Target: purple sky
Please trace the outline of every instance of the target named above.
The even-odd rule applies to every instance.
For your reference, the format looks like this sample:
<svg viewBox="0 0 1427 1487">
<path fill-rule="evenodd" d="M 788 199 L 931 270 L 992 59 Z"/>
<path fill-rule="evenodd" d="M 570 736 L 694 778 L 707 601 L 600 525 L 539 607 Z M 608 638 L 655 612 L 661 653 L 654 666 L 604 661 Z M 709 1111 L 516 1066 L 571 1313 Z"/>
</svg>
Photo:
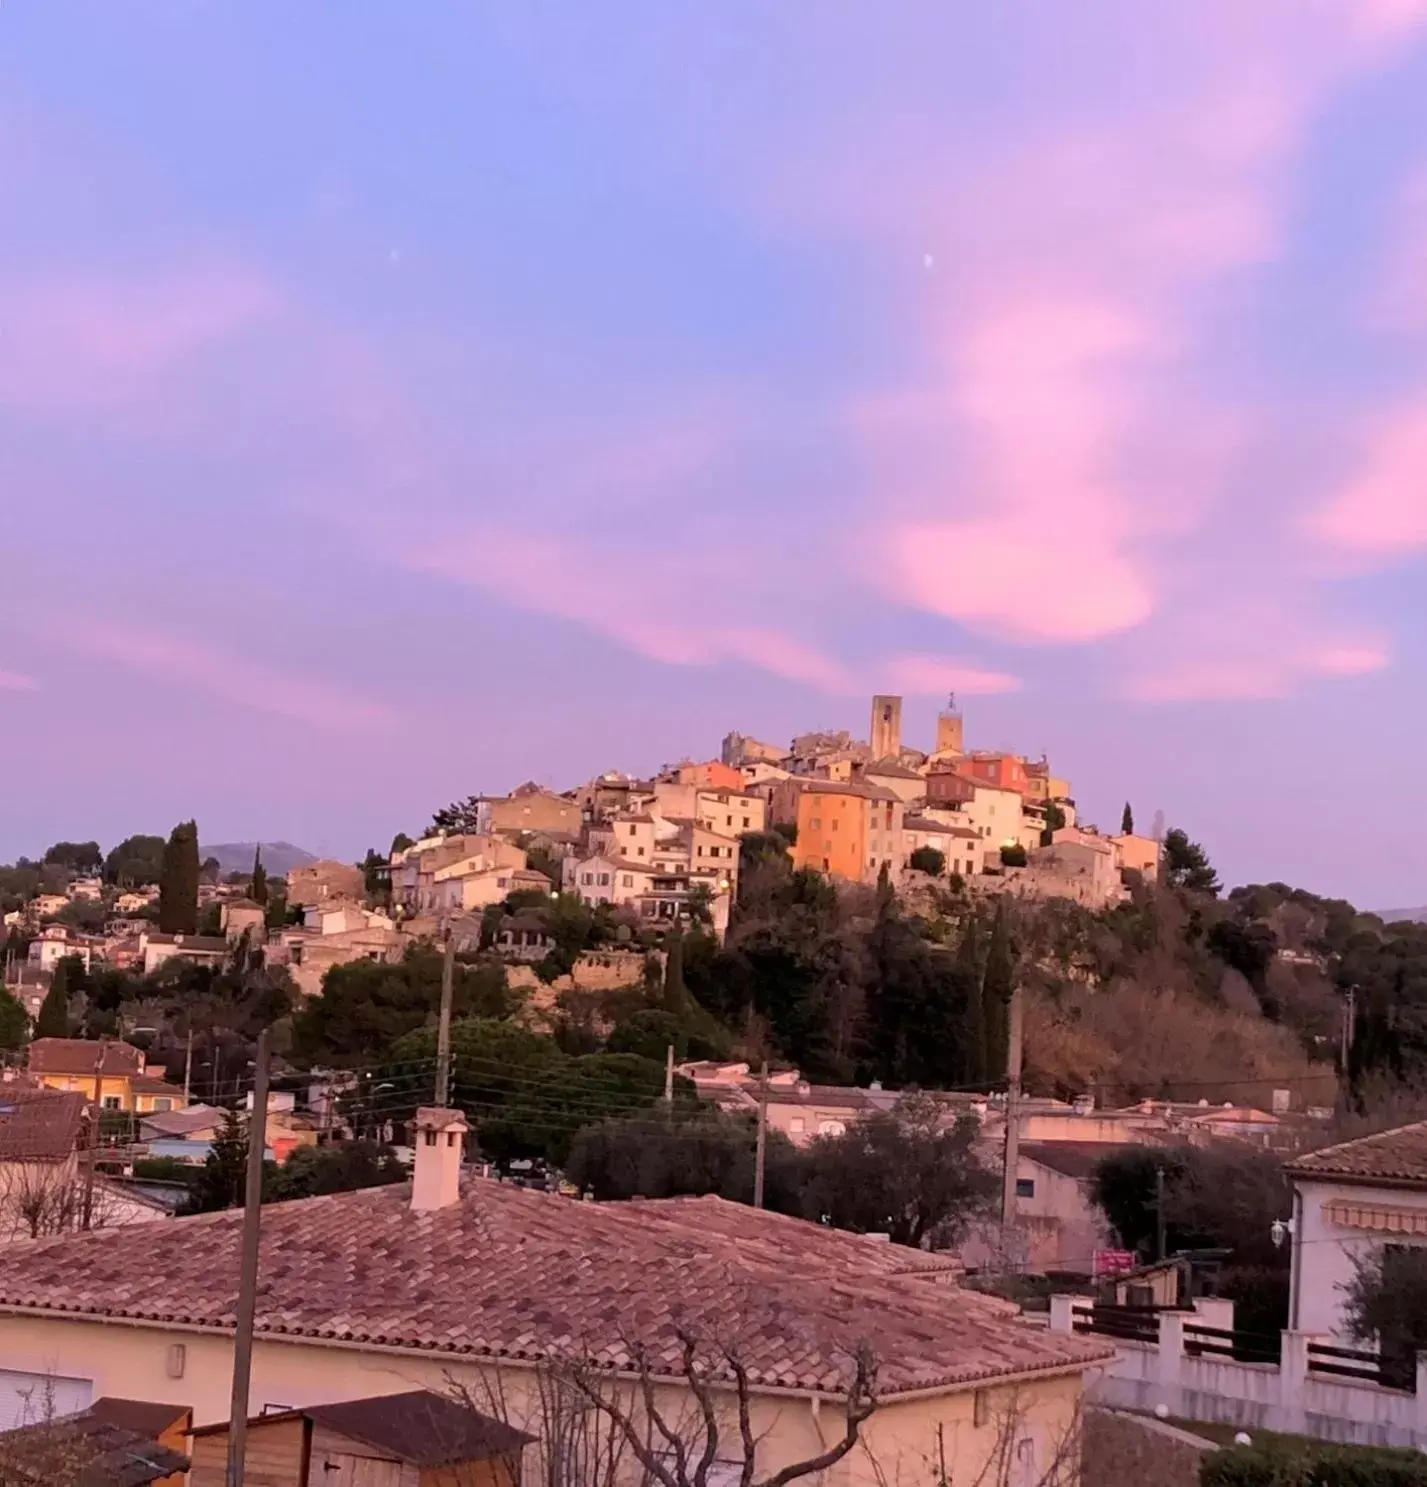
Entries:
<svg viewBox="0 0 1427 1487">
<path fill-rule="evenodd" d="M 905 692 L 911 742 L 926 742 L 941 694 L 959 691 L 973 745 L 1048 752 L 1089 815 L 1114 826 L 1124 799 L 1190 829 L 1232 881 L 1279 878 L 1381 907 L 1427 901 L 1427 833 L 1413 776 L 1427 719 L 1427 0 L 916 0 L 892 9 L 855 0 L 652 0 L 258 4 L 213 0 L 17 0 L 0 21 L 0 859 L 70 836 L 113 840 L 196 814 L 205 840 L 281 836 L 346 857 L 419 825 L 451 795 L 710 754 L 730 726 L 777 741 L 814 725 L 865 728 L 868 692 Z"/>
</svg>

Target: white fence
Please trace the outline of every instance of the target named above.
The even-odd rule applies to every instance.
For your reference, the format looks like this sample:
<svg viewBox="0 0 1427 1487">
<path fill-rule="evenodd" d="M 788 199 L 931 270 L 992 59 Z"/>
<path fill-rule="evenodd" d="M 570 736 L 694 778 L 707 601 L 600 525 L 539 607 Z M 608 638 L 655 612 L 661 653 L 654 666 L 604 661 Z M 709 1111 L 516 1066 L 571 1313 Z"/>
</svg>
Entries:
<svg viewBox="0 0 1427 1487">
<path fill-rule="evenodd" d="M 1427 1353 L 1417 1354 L 1415 1392 L 1347 1378 L 1336 1378 L 1310 1368 L 1312 1345 L 1333 1343 L 1330 1337 L 1285 1331 L 1279 1363 L 1244 1362 L 1224 1355 L 1203 1353 L 1191 1345 L 1195 1326 L 1232 1329 L 1232 1303 L 1206 1300 L 1196 1303 L 1194 1311 L 1158 1312 L 1156 1341 L 1114 1339 L 1118 1355 L 1091 1386 L 1090 1398 L 1108 1406 L 1144 1411 L 1163 1409 L 1177 1418 L 1237 1425 L 1250 1433 L 1257 1429 L 1298 1433 L 1353 1444 L 1427 1447 Z M 1085 1328 L 1093 1311 L 1089 1299 L 1077 1296 L 1052 1297 L 1050 1330 L 1067 1333 Z M 1185 1324 L 1191 1327 L 1191 1343 L 1186 1347 Z"/>
</svg>

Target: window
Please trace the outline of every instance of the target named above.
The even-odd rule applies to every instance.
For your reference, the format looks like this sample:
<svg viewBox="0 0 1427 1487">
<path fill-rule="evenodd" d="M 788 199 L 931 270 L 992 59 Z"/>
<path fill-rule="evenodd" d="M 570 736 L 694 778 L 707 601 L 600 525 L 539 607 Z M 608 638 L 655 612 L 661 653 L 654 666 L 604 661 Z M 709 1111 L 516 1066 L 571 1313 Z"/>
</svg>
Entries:
<svg viewBox="0 0 1427 1487">
<path fill-rule="evenodd" d="M 1017 1178 L 1016 1185 L 1016 1197 L 1029 1199 L 1035 1197 L 1035 1184 L 1034 1179 L 1026 1178 Z"/>
<path fill-rule="evenodd" d="M 641 844 L 637 849 L 637 856 L 642 857 L 646 856 L 646 848 Z"/>
<path fill-rule="evenodd" d="M 822 860 L 822 867 L 824 871 L 829 870 L 830 866 L 829 858 L 825 857 Z"/>
<path fill-rule="evenodd" d="M 168 1097 L 157 1097 L 154 1102 L 154 1108 L 155 1112 L 165 1112 L 172 1111 L 173 1107 L 172 1099 Z"/>
<path fill-rule="evenodd" d="M 634 824 L 629 824 L 629 834 L 632 836 L 637 833 L 637 826 Z"/>
<path fill-rule="evenodd" d="M 811 829 L 816 830 L 821 829 L 822 823 L 821 818 L 817 817 L 811 818 L 810 825 Z"/>
<path fill-rule="evenodd" d="M 696 849 L 696 856 L 704 856 L 704 847 L 700 844 Z"/>
<path fill-rule="evenodd" d="M 106 1110 L 119 1110 L 121 1107 L 121 1098 L 117 1095 L 105 1095 L 102 1100 L 102 1107 Z"/>
<path fill-rule="evenodd" d="M 840 824 L 838 818 L 833 818 L 831 822 L 831 831 L 837 831 Z"/>
<path fill-rule="evenodd" d="M 499 888 L 505 888 L 509 881 L 508 877 L 502 876 L 498 876 L 496 881 Z"/>
<path fill-rule="evenodd" d="M 846 1132 L 845 1124 L 841 1121 L 836 1119 L 819 1119 L 818 1130 L 820 1135 L 841 1136 Z"/>
<path fill-rule="evenodd" d="M 742 826 L 744 830 L 748 830 L 750 826 L 750 819 L 747 815 L 742 818 Z"/>
<path fill-rule="evenodd" d="M 598 878 L 599 886 L 609 886 L 610 880 L 610 873 L 601 873 Z"/>
<path fill-rule="evenodd" d="M 593 881 L 593 874 L 587 871 L 582 874 L 581 881 L 583 885 L 591 885 Z"/>
<path fill-rule="evenodd" d="M 790 1118 L 789 1126 L 790 1132 L 794 1134 L 799 1134 L 804 1132 L 805 1128 L 805 1122 L 803 1118 L 799 1116 Z"/>
<path fill-rule="evenodd" d="M 634 881 L 633 876 L 629 874 L 624 874 L 622 881 L 622 886 L 627 889 L 633 888 Z"/>
</svg>

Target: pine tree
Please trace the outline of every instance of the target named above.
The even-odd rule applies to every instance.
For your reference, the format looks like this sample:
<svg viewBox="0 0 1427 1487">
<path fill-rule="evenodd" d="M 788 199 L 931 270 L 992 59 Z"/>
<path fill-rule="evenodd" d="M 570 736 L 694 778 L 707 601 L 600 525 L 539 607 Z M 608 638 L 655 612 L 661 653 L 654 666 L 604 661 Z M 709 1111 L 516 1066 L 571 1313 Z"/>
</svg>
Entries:
<svg viewBox="0 0 1427 1487">
<path fill-rule="evenodd" d="M 1132 835 L 1134 831 L 1134 818 L 1130 803 L 1126 801 L 1122 816 L 1121 835 Z"/>
<path fill-rule="evenodd" d="M 225 1112 L 222 1124 L 214 1139 L 209 1155 L 192 1189 L 185 1212 L 202 1213 L 242 1206 L 244 1202 L 248 1144 L 247 1125 L 236 1110 L 230 1109 Z"/>
<path fill-rule="evenodd" d="M 260 843 L 255 851 L 249 896 L 257 904 L 266 905 L 269 897 L 268 876 L 261 860 L 261 848 Z"/>
<path fill-rule="evenodd" d="M 989 1081 L 1001 1080 L 1007 1067 L 1010 1025 L 1010 1006 L 1015 985 L 1015 965 L 1009 925 L 1004 903 L 1000 903 L 994 918 L 987 949 L 983 987 L 986 1074 Z"/>
<path fill-rule="evenodd" d="M 164 849 L 160 880 L 159 925 L 161 932 L 171 934 L 193 934 L 197 932 L 200 871 L 198 835 L 196 822 L 191 820 L 175 826 Z"/>
<path fill-rule="evenodd" d="M 65 1038 L 69 1036 L 70 958 L 60 959 L 53 973 L 51 983 L 36 1018 L 35 1033 L 36 1038 Z"/>
<path fill-rule="evenodd" d="M 966 922 L 957 956 L 957 977 L 964 1000 L 965 1014 L 963 1035 L 964 1045 L 964 1077 L 967 1084 L 977 1087 L 987 1083 L 989 1077 L 986 1065 L 986 1041 L 983 996 L 983 975 L 980 920 L 973 914 Z"/>
</svg>

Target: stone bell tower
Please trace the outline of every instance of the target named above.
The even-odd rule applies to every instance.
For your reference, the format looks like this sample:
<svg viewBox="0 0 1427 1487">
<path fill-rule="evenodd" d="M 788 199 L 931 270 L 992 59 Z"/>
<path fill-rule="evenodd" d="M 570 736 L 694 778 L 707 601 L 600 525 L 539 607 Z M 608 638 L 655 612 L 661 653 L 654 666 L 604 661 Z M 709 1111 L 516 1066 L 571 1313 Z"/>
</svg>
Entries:
<svg viewBox="0 0 1427 1487">
<path fill-rule="evenodd" d="M 875 695 L 872 700 L 870 740 L 871 753 L 874 760 L 899 756 L 901 749 L 901 719 L 902 697 L 889 695 Z"/>
</svg>

